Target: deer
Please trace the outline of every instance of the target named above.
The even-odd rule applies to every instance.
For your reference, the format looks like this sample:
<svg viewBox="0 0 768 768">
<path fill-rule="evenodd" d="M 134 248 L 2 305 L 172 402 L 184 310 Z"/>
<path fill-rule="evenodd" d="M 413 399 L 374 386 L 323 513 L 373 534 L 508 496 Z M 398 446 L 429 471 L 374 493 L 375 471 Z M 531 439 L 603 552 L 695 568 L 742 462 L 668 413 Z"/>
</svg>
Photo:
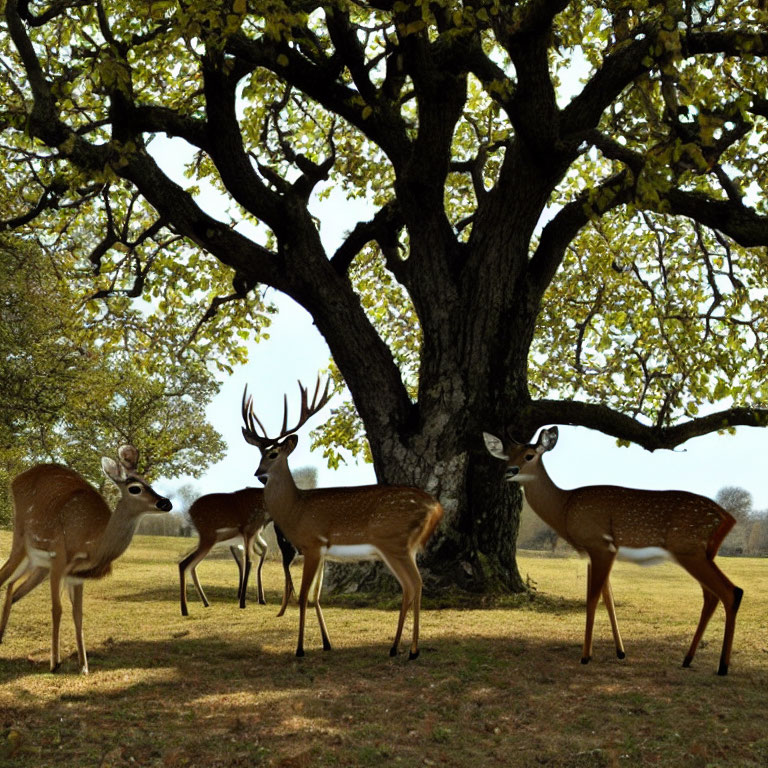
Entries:
<svg viewBox="0 0 768 768">
<path fill-rule="evenodd" d="M 262 568 L 268 549 L 262 533 L 271 519 L 267 513 L 264 501 L 264 490 L 259 488 L 245 488 L 229 493 L 213 493 L 204 495 L 195 500 L 188 510 L 188 514 L 198 534 L 199 539 L 197 547 L 179 562 L 181 615 L 188 616 L 186 593 L 186 573 L 191 572 L 194 585 L 204 607 L 210 607 L 195 569 L 215 546 L 229 544 L 231 553 L 238 566 L 239 575 L 238 596 L 240 608 L 244 610 L 246 603 L 246 590 L 251 568 L 251 554 L 254 550 L 260 556 L 256 571 L 257 579 L 257 598 L 259 604 L 266 604 L 262 581 Z M 278 616 L 282 616 L 294 589 L 289 567 L 298 552 L 276 527 L 276 536 L 281 553 L 285 578 L 285 584 L 282 603 Z M 242 561 L 237 546 L 241 541 L 243 552 Z"/>
<path fill-rule="evenodd" d="M 298 444 L 297 431 L 329 401 L 329 379 L 320 397 L 320 381 L 318 377 L 312 401 L 308 404 L 308 390 L 299 382 L 301 403 L 299 419 L 295 426 L 288 428 L 288 403 L 285 395 L 282 427 L 277 437 L 270 437 L 254 412 L 252 398 L 245 387 L 242 400 L 243 434 L 246 441 L 260 450 L 261 459 L 254 475 L 265 485 L 264 496 L 268 513 L 304 558 L 299 597 L 299 624 L 296 657 L 304 657 L 304 632 L 308 597 L 314 583 L 315 591 L 314 604 L 324 650 L 332 650 L 320 603 L 324 559 L 356 560 L 380 559 L 398 581 L 402 590 L 402 600 L 395 636 L 389 652 L 390 657 L 397 656 L 406 616 L 411 606 L 413 611 L 413 628 L 408 660 L 419 657 L 419 624 L 422 588 L 422 580 L 415 556 L 426 544 L 443 517 L 443 509 L 439 501 L 421 489 L 405 486 L 375 485 L 302 490 L 296 486 L 288 466 L 288 458 Z"/>
<path fill-rule="evenodd" d="M 0 570 L 0 586 L 8 582 L 0 625 L 0 643 L 4 634 L 12 605 L 49 577 L 51 593 L 52 629 L 50 669 L 53 673 L 60 668 L 60 626 L 62 610 L 61 590 L 66 586 L 72 606 L 80 673 L 88 674 L 88 663 L 83 634 L 83 591 L 85 580 L 103 578 L 111 572 L 112 563 L 128 548 L 139 520 L 146 513 L 169 512 L 172 508 L 171 500 L 159 495 L 137 471 L 138 451 L 131 445 L 122 445 L 118 451 L 118 461 L 104 456 L 101 461 L 103 473 L 119 488 L 120 498 L 112 513 L 103 496 L 75 471 L 60 464 L 38 464 L 16 476 L 10 485 L 14 509 L 14 525 L 10 556 Z"/>
<path fill-rule="evenodd" d="M 701 638 L 719 602 L 723 603 L 725 614 L 725 631 L 717 675 L 726 675 L 729 667 L 736 617 L 744 591 L 735 586 L 715 564 L 714 559 L 723 541 L 735 524 L 735 518 L 713 500 L 690 492 L 645 490 L 607 485 L 585 486 L 565 491 L 554 484 L 544 467 L 543 455 L 554 448 L 558 439 L 557 426 L 542 430 L 535 443 L 521 445 L 512 442 L 505 446 L 500 439 L 484 432 L 485 446 L 492 455 L 507 462 L 506 481 L 522 484 L 527 502 L 536 514 L 579 552 L 589 557 L 586 610 L 586 625 L 581 663 L 586 664 L 592 659 L 592 639 L 595 611 L 601 595 L 608 612 L 618 658 L 626 658 L 618 627 L 609 576 L 616 556 L 643 564 L 651 564 L 672 558 L 698 582 L 703 590 L 703 605 L 697 628 L 682 667 L 690 667 Z"/>
</svg>

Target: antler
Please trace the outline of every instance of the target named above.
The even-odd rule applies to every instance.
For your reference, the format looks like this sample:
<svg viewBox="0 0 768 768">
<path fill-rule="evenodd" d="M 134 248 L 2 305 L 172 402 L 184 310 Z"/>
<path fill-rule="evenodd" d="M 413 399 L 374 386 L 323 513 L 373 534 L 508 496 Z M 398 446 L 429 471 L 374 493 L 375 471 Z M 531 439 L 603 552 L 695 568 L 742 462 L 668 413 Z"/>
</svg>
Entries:
<svg viewBox="0 0 768 768">
<path fill-rule="evenodd" d="M 321 410 L 331 397 L 333 393 L 329 394 L 330 378 L 326 380 L 325 387 L 318 403 L 318 397 L 320 393 L 320 377 L 318 377 L 311 404 L 308 401 L 308 390 L 298 381 L 301 397 L 301 409 L 299 419 L 296 425 L 287 429 L 288 411 L 287 395 L 284 396 L 284 412 L 282 425 L 279 435 L 273 438 L 268 436 L 263 425 L 253 411 L 253 400 L 252 395 L 247 395 L 247 384 L 244 390 L 242 404 L 242 414 L 245 425 L 242 429 L 246 441 L 259 447 L 265 448 L 277 442 L 288 435 L 297 432 L 309 418 Z M 256 426 L 261 430 L 261 435 L 257 431 Z"/>
</svg>

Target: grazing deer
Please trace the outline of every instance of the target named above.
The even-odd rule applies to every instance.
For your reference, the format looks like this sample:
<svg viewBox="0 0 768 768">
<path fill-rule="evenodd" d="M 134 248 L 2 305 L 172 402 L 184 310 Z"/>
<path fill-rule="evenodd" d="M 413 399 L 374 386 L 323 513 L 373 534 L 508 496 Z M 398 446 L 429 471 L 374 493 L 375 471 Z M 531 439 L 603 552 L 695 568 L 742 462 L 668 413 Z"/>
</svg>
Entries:
<svg viewBox="0 0 768 768">
<path fill-rule="evenodd" d="M 214 546 L 233 542 L 243 543 L 243 563 L 235 543 L 230 544 L 230 551 L 238 566 L 239 574 L 238 596 L 240 607 L 245 608 L 246 590 L 251 568 L 251 552 L 255 550 L 259 555 L 257 570 L 257 591 L 259 604 L 266 604 L 262 582 L 262 566 L 267 553 L 267 544 L 261 534 L 270 521 L 264 502 L 264 489 L 247 488 L 229 493 L 214 493 L 201 496 L 190 506 L 188 513 L 198 533 L 199 539 L 198 546 L 179 563 L 181 611 L 182 616 L 188 616 L 186 593 L 186 574 L 190 571 L 197 592 L 204 606 L 210 606 L 196 572 L 197 566 L 209 553 Z M 278 544 L 281 550 L 285 577 L 285 588 L 279 616 L 283 614 L 293 588 L 289 567 L 296 554 L 296 550 L 282 534 L 278 534 L 276 529 Z"/>
<path fill-rule="evenodd" d="M 258 447 L 261 452 L 261 460 L 255 474 L 265 485 L 265 499 L 269 514 L 305 558 L 299 595 L 299 629 L 296 656 L 304 656 L 303 642 L 307 600 L 313 583 L 317 577 L 315 608 L 325 651 L 331 647 L 320 604 L 323 560 L 327 557 L 346 560 L 381 559 L 401 584 L 403 595 L 398 624 L 389 656 L 397 655 L 407 611 L 413 605 L 413 631 L 409 659 L 415 659 L 419 654 L 418 641 L 422 580 L 415 560 L 417 552 L 424 546 L 443 516 L 442 506 L 432 496 L 416 488 L 382 485 L 304 490 L 297 488 L 288 467 L 288 458 L 299 440 L 294 433 L 329 401 L 328 382 L 318 402 L 320 383 L 318 379 L 312 403 L 308 405 L 307 390 L 299 383 L 301 395 L 301 414 L 295 427 L 287 428 L 288 409 L 285 397 L 283 424 L 279 435 L 271 439 L 253 412 L 252 398 L 244 391 L 242 404 L 243 434 L 247 442 Z"/>
<path fill-rule="evenodd" d="M 85 580 L 102 578 L 110 573 L 112 563 L 128 547 L 140 518 L 145 513 L 171 511 L 171 501 L 156 493 L 146 481 L 136 473 L 138 452 L 132 445 L 122 445 L 118 452 L 119 462 L 107 457 L 101 458 L 104 474 L 120 489 L 120 500 L 112 513 L 104 498 L 76 472 L 58 464 L 39 464 L 18 475 L 11 484 L 15 518 L 11 551 L 7 561 L 0 569 L 0 585 L 8 581 L 0 628 L 1 640 L 9 617 L 11 606 L 49 576 L 51 585 L 52 617 L 51 672 L 60 667 L 60 623 L 62 610 L 61 593 L 63 585 L 67 585 L 72 606 L 80 671 L 87 675 L 88 665 L 82 629 L 83 605 L 83 585 Z M 15 591 L 13 586 L 23 576 L 27 576 Z"/>
<path fill-rule="evenodd" d="M 524 445 L 513 443 L 505 447 L 498 438 L 484 432 L 485 445 L 492 455 L 507 462 L 506 480 L 523 485 L 527 502 L 537 515 L 578 551 L 589 555 L 585 637 L 581 662 L 586 665 L 591 659 L 594 615 L 601 593 L 608 612 L 619 659 L 626 657 L 616 619 L 609 575 L 616 556 L 640 562 L 650 563 L 673 558 L 701 584 L 704 600 L 700 619 L 690 647 L 683 662 L 684 667 L 690 666 L 700 640 L 719 600 L 723 603 L 726 618 L 724 638 L 718 670 L 719 675 L 727 675 L 737 612 L 744 592 L 733 584 L 713 562 L 719 547 L 736 522 L 731 515 L 710 499 L 684 491 L 654 491 L 602 485 L 565 490 L 558 488 L 550 478 L 543 464 L 542 455 L 554 447 L 558 438 L 557 426 L 541 431 L 536 443 Z"/>
</svg>

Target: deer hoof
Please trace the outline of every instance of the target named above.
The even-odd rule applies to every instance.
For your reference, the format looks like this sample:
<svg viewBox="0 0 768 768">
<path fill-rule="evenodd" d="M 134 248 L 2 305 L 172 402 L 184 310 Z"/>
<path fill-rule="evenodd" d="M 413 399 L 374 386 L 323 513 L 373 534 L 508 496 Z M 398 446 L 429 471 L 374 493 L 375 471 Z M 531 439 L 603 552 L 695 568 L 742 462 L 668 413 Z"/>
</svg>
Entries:
<svg viewBox="0 0 768 768">
<path fill-rule="evenodd" d="M 717 674 L 720 676 L 726 676 L 728 673 L 728 665 L 726 664 L 721 663 L 718 670 Z"/>
<path fill-rule="evenodd" d="M 683 668 L 689 668 L 691 664 L 692 660 L 692 656 L 687 656 L 684 658 L 683 665 L 682 663 Z"/>
<path fill-rule="evenodd" d="M 408 660 L 414 660 L 418 658 L 420 654 L 419 650 L 415 650 L 417 651 L 410 651 L 409 653 Z"/>
<path fill-rule="evenodd" d="M 626 653 L 622 650 L 617 650 L 617 655 L 618 659 L 622 660 L 626 658 Z"/>
<path fill-rule="evenodd" d="M 582 657 L 581 660 L 581 664 L 584 665 L 588 664 L 592 658 L 589 656 L 586 657 Z"/>
<path fill-rule="evenodd" d="M 391 658 L 396 657 L 398 653 L 398 649 L 397 646 L 394 646 L 390 648 L 389 655 Z"/>
</svg>

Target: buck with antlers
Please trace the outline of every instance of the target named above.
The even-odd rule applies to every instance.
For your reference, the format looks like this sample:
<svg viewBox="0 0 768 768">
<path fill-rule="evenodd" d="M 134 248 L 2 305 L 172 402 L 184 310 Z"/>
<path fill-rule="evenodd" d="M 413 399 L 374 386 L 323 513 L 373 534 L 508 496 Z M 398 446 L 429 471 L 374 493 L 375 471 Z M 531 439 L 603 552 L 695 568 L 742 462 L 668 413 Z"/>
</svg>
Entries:
<svg viewBox="0 0 768 768">
<path fill-rule="evenodd" d="M 198 546 L 179 563 L 181 612 L 184 617 L 188 615 L 186 595 L 186 574 L 191 571 L 194 586 L 204 606 L 209 605 L 196 571 L 198 565 L 210 552 L 214 546 L 230 544 L 230 551 L 238 566 L 239 574 L 238 599 L 241 608 L 245 608 L 246 590 L 251 568 L 251 553 L 255 550 L 260 556 L 256 571 L 258 603 L 266 604 L 262 581 L 262 566 L 268 550 L 267 543 L 261 534 L 270 520 L 264 501 L 264 489 L 246 488 L 230 493 L 211 493 L 200 497 L 189 507 L 188 514 L 198 533 L 199 539 Z M 282 558 L 285 580 L 283 599 L 278 617 L 284 613 L 293 588 L 289 567 L 296 555 L 296 550 L 277 527 L 275 531 Z M 242 562 L 237 546 L 241 541 L 243 552 Z"/>
<path fill-rule="evenodd" d="M 656 562 L 663 558 L 673 558 L 701 584 L 704 602 L 699 622 L 691 644 L 683 662 L 684 668 L 690 665 L 708 622 L 721 600 L 725 610 L 725 631 L 718 671 L 718 675 L 727 675 L 732 645 L 736 616 L 743 594 L 720 570 L 713 560 L 723 540 L 735 524 L 735 519 L 712 500 L 689 492 L 640 490 L 613 486 L 589 486 L 568 490 L 559 489 L 550 478 L 542 462 L 542 455 L 556 446 L 558 435 L 557 427 L 541 430 L 537 443 L 522 445 L 515 443 L 505 446 L 497 437 L 484 433 L 485 444 L 492 455 L 507 462 L 506 480 L 523 485 L 527 502 L 540 517 L 579 552 L 589 556 L 585 635 L 581 662 L 586 664 L 592 656 L 592 637 L 595 612 L 601 593 L 609 615 L 618 657 L 623 659 L 625 654 L 618 628 L 609 577 L 616 556 L 640 562 Z"/>
<path fill-rule="evenodd" d="M 322 565 L 325 558 L 356 560 L 377 558 L 383 561 L 399 582 L 403 592 L 400 614 L 390 656 L 397 654 L 407 612 L 413 606 L 413 631 L 409 659 L 415 659 L 419 653 L 418 641 L 422 580 L 415 560 L 418 550 L 424 546 L 444 515 L 440 503 L 424 491 L 412 487 L 382 485 L 305 490 L 298 489 L 288 468 L 288 458 L 299 440 L 294 433 L 329 401 L 328 382 L 321 397 L 319 378 L 312 401 L 309 405 L 307 391 L 299 382 L 301 394 L 301 412 L 296 426 L 287 429 L 288 409 L 285 397 L 283 424 L 278 437 L 268 437 L 263 426 L 254 413 L 252 398 L 244 390 L 242 406 L 244 438 L 261 450 L 261 460 L 255 475 L 265 484 L 265 498 L 269 514 L 305 558 L 299 596 L 299 629 L 296 656 L 304 656 L 303 640 L 307 602 L 311 587 L 317 576 L 315 608 L 325 651 L 331 647 L 320 604 Z"/>
<path fill-rule="evenodd" d="M 58 464 L 39 464 L 18 475 L 11 484 L 15 518 L 11 551 L 8 561 L 0 569 L 0 585 L 9 581 L 0 626 L 0 641 L 5 630 L 12 605 L 26 595 L 46 578 L 50 577 L 52 608 L 52 637 L 50 667 L 52 672 L 60 667 L 60 623 L 62 611 L 61 590 L 67 585 L 72 606 L 80 671 L 87 674 L 88 665 L 82 629 L 84 580 L 103 578 L 110 573 L 112 563 L 128 547 L 140 518 L 145 513 L 171 511 L 171 501 L 156 493 L 136 471 L 139 452 L 132 446 L 124 444 L 118 451 L 118 462 L 106 457 L 102 458 L 102 468 L 105 474 L 120 490 L 120 500 L 112 513 L 104 498 L 76 472 Z M 24 581 L 14 590 L 15 583 L 23 577 Z"/>
</svg>

